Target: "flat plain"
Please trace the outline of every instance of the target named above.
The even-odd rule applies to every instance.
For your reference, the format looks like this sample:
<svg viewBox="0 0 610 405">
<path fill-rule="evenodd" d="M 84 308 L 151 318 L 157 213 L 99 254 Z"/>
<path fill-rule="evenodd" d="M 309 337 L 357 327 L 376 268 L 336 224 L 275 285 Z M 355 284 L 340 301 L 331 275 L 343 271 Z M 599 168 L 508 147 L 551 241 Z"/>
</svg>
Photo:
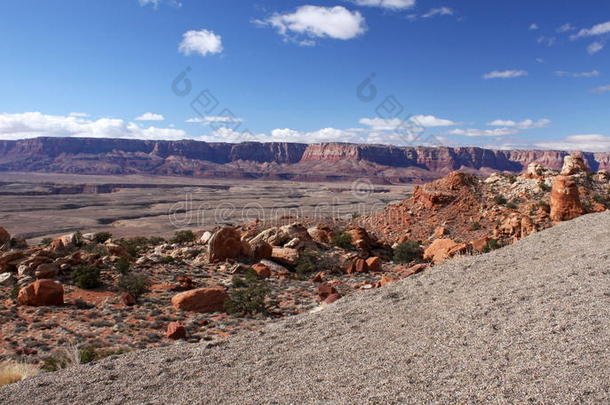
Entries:
<svg viewBox="0 0 610 405">
<path fill-rule="evenodd" d="M 349 183 L 309 183 L 288 181 L 220 180 L 157 176 L 104 176 L 2 172 L 0 176 L 0 223 L 15 236 L 36 240 L 78 230 L 84 233 L 107 231 L 119 237 L 142 236 L 169 236 L 178 229 L 190 229 L 197 230 L 221 224 L 236 224 L 257 220 L 281 220 L 294 221 L 305 217 L 319 219 L 348 219 L 382 210 L 386 204 L 402 200 L 409 196 L 413 187 L 409 185 L 375 185 L 366 180 Z"/>
</svg>

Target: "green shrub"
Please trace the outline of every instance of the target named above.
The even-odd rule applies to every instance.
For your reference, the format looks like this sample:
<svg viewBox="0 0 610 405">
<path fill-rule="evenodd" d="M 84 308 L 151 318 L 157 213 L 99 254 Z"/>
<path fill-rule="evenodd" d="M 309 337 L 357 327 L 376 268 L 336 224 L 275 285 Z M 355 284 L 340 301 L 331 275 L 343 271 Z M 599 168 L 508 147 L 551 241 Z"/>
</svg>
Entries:
<svg viewBox="0 0 610 405">
<path fill-rule="evenodd" d="M 542 191 L 546 192 L 550 192 L 552 189 L 552 187 L 548 185 L 544 182 L 541 182 L 539 186 Z"/>
<path fill-rule="evenodd" d="M 125 257 L 121 257 L 114 265 L 115 270 L 121 274 L 124 275 L 128 274 L 131 268 L 131 262 Z"/>
<path fill-rule="evenodd" d="M 171 264 L 176 262 L 176 260 L 174 257 L 170 256 L 164 256 L 160 258 L 161 263 L 167 264 Z"/>
<path fill-rule="evenodd" d="M 40 242 L 40 246 L 48 246 L 52 243 L 52 239 L 47 237 L 48 238 L 43 238 Z"/>
<path fill-rule="evenodd" d="M 337 232 L 333 234 L 332 239 L 332 244 L 335 246 L 345 249 L 353 249 L 352 238 L 351 234 L 347 232 Z"/>
<path fill-rule="evenodd" d="M 494 198 L 494 203 L 498 205 L 505 205 L 507 202 L 506 198 L 503 196 L 499 194 L 496 194 Z"/>
<path fill-rule="evenodd" d="M 479 222 L 476 222 L 472 223 L 470 230 L 471 229 L 473 231 L 480 230 L 481 228 L 481 224 Z"/>
<path fill-rule="evenodd" d="M 178 244 L 188 243 L 194 241 L 196 238 L 195 234 L 192 231 L 188 230 L 183 230 L 175 232 L 174 236 L 170 241 L 171 243 Z"/>
<path fill-rule="evenodd" d="M 516 203 L 511 201 L 511 202 L 506 203 L 506 207 L 510 209 L 516 210 L 518 208 Z"/>
<path fill-rule="evenodd" d="M 149 247 L 149 239 L 142 237 L 134 237 L 136 238 L 122 239 L 116 242 L 128 251 L 127 252 L 133 257 L 137 257 L 139 253 Z"/>
<path fill-rule="evenodd" d="M 107 255 L 107 251 L 104 246 L 96 243 L 91 243 L 86 245 L 82 246 L 82 249 L 87 252 L 101 257 Z"/>
<path fill-rule="evenodd" d="M 41 370 L 47 372 L 54 372 L 67 367 L 68 363 L 67 359 L 65 358 L 48 357 L 43 360 L 43 365 L 41 366 Z"/>
<path fill-rule="evenodd" d="M 269 306 L 267 301 L 267 297 L 270 292 L 269 288 L 264 281 L 260 280 L 254 270 L 250 269 L 246 272 L 245 277 L 233 276 L 232 285 L 234 288 L 231 292 L 228 299 L 225 303 L 225 307 L 230 315 L 241 317 L 246 316 L 252 316 L 258 314 L 267 315 L 269 312 Z"/>
<path fill-rule="evenodd" d="M 398 245 L 394 250 L 393 254 L 393 258 L 394 262 L 399 263 L 408 263 L 422 259 L 423 253 L 419 243 L 414 241 L 408 241 Z"/>
<path fill-rule="evenodd" d="M 483 250 L 484 253 L 488 253 L 494 250 L 501 248 L 503 246 L 495 239 L 490 239 L 485 246 Z"/>
<path fill-rule="evenodd" d="M 100 269 L 90 266 L 80 266 L 72 271 L 71 276 L 74 284 L 80 288 L 85 289 L 93 289 L 101 286 L 102 284 L 100 278 L 101 274 Z"/>
<path fill-rule="evenodd" d="M 101 244 L 112 238 L 112 234 L 108 232 L 99 232 L 94 235 L 94 241 Z"/>
<path fill-rule="evenodd" d="M 120 276 L 117 287 L 122 291 L 130 294 L 136 299 L 142 295 L 149 291 L 150 284 L 150 280 L 147 276 L 143 274 L 134 273 L 131 273 Z"/>
<path fill-rule="evenodd" d="M 319 255 L 312 251 L 305 251 L 300 254 L 295 266 L 295 270 L 298 275 L 302 277 L 306 277 L 312 273 L 318 270 Z"/>
</svg>

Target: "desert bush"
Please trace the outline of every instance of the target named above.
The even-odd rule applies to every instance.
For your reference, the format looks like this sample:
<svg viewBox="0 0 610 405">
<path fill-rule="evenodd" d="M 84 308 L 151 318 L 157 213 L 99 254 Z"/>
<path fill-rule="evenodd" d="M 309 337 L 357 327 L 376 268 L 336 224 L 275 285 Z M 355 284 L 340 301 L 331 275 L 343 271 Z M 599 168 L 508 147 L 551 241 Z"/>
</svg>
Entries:
<svg viewBox="0 0 610 405">
<path fill-rule="evenodd" d="M 72 271 L 71 276 L 74 284 L 80 288 L 85 289 L 93 289 L 101 286 L 102 284 L 100 279 L 101 275 L 100 269 L 90 266 L 80 266 Z"/>
<path fill-rule="evenodd" d="M 161 263 L 166 264 L 171 264 L 176 262 L 176 259 L 172 256 L 164 256 L 160 258 Z"/>
<path fill-rule="evenodd" d="M 174 237 L 169 241 L 172 243 L 177 244 L 181 244 L 191 242 L 195 240 L 196 238 L 195 234 L 192 231 L 188 230 L 181 230 L 176 232 L 175 231 Z"/>
<path fill-rule="evenodd" d="M 40 369 L 34 365 L 29 364 L 15 361 L 11 360 L 7 360 L 0 363 L 0 387 L 2 386 L 21 381 L 29 377 L 39 374 Z"/>
<path fill-rule="evenodd" d="M 86 245 L 82 246 L 82 249 L 87 252 L 98 256 L 104 256 L 108 253 L 104 246 L 96 243 L 91 243 Z"/>
<path fill-rule="evenodd" d="M 494 203 L 498 205 L 504 205 L 507 203 L 507 199 L 502 195 L 498 194 L 494 196 Z"/>
<path fill-rule="evenodd" d="M 394 262 L 399 263 L 408 263 L 422 259 L 423 253 L 419 243 L 415 241 L 408 241 L 398 245 L 394 250 L 393 254 L 393 258 Z"/>
<path fill-rule="evenodd" d="M 94 241 L 98 243 L 103 243 L 112 238 L 112 234 L 108 232 L 99 232 L 94 235 Z"/>
<path fill-rule="evenodd" d="M 347 232 L 337 232 L 333 234 L 332 239 L 332 244 L 335 246 L 345 249 L 351 249 L 353 248 L 352 239 L 352 235 Z"/>
<path fill-rule="evenodd" d="M 295 270 L 298 275 L 302 277 L 305 277 L 318 270 L 318 263 L 320 259 L 319 255 L 313 251 L 308 250 L 301 253 L 298 258 L 295 266 Z"/>
<path fill-rule="evenodd" d="M 48 246 L 52 243 L 52 239 L 47 237 L 48 238 L 43 238 L 40 242 L 40 246 Z"/>
<path fill-rule="evenodd" d="M 510 209 L 516 210 L 518 208 L 516 203 L 512 201 L 511 201 L 507 203 L 506 202 L 506 207 Z"/>
<path fill-rule="evenodd" d="M 541 182 L 539 186 L 541 190 L 545 192 L 549 192 L 551 191 L 552 187 L 547 184 L 545 183 L 547 182 Z"/>
<path fill-rule="evenodd" d="M 120 276 L 118 283 L 118 287 L 120 291 L 126 292 L 132 295 L 136 299 L 142 295 L 149 291 L 150 284 L 150 280 L 147 276 L 143 274 L 134 273 L 131 273 Z"/>
<path fill-rule="evenodd" d="M 151 247 L 165 241 L 163 238 L 155 237 L 148 238 L 144 237 L 134 237 L 136 238 L 122 239 L 116 242 L 118 244 L 127 250 L 128 253 L 133 257 L 137 257 L 139 253 Z"/>
<path fill-rule="evenodd" d="M 114 265 L 115 270 L 121 274 L 124 275 L 128 274 L 131 268 L 131 262 L 125 257 L 121 257 Z"/>
<path fill-rule="evenodd" d="M 253 316 L 257 314 L 267 315 L 269 311 L 269 305 L 267 301 L 267 297 L 270 292 L 269 288 L 264 281 L 260 280 L 254 270 L 249 269 L 243 277 L 235 276 L 232 281 L 232 285 L 234 288 L 229 295 L 229 299 L 225 302 L 225 306 L 229 314 L 240 317 L 247 316 Z"/>
<path fill-rule="evenodd" d="M 481 228 L 481 224 L 479 222 L 476 222 L 472 223 L 470 230 L 471 229 L 473 231 L 480 230 Z"/>
<path fill-rule="evenodd" d="M 486 244 L 483 250 L 484 253 L 488 253 L 494 250 L 501 248 L 503 246 L 495 239 L 490 239 Z"/>
</svg>

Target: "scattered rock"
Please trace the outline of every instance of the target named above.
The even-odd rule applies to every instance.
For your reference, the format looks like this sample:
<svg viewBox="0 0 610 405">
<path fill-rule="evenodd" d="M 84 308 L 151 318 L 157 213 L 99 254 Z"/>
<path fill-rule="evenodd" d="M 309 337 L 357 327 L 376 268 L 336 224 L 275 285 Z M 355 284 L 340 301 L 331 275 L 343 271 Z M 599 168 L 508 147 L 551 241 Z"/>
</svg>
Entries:
<svg viewBox="0 0 610 405">
<path fill-rule="evenodd" d="M 250 243 L 250 252 L 249 256 L 255 261 L 259 261 L 265 259 L 271 259 L 273 252 L 273 247 L 268 243 L 264 241 L 261 240 Z"/>
<path fill-rule="evenodd" d="M 326 227 L 315 226 L 307 229 L 307 232 L 312 239 L 314 241 L 321 244 L 332 244 L 332 231 L 330 228 Z"/>
<path fill-rule="evenodd" d="M 329 283 L 323 283 L 318 286 L 317 292 L 319 297 L 321 301 L 325 301 L 329 296 L 334 295 L 338 295 L 338 291 Z"/>
<path fill-rule="evenodd" d="M 210 262 L 216 262 L 223 261 L 227 259 L 236 258 L 242 255 L 242 247 L 241 236 L 235 228 L 231 227 L 224 227 L 215 233 L 211 238 L 209 242 L 209 247 L 208 258 Z"/>
<path fill-rule="evenodd" d="M 39 279 L 52 279 L 56 277 L 59 273 L 59 269 L 57 265 L 52 263 L 43 263 L 38 266 L 33 274 Z"/>
<path fill-rule="evenodd" d="M 356 258 L 348 263 L 345 269 L 345 273 L 347 274 L 360 273 L 367 273 L 369 270 L 366 260 L 360 258 Z"/>
<path fill-rule="evenodd" d="M 11 239 L 11 237 L 7 230 L 6 229 L 2 227 L 0 227 L 0 248 L 4 246 L 4 245 L 8 245 Z"/>
<path fill-rule="evenodd" d="M 14 285 L 16 280 L 12 273 L 8 272 L 6 273 L 1 273 L 0 276 L 0 286 L 1 286 L 5 287 Z"/>
<path fill-rule="evenodd" d="M 369 271 L 372 272 L 381 272 L 382 270 L 382 260 L 378 257 L 371 257 L 365 260 Z"/>
<path fill-rule="evenodd" d="M 175 295 L 171 300 L 173 307 L 177 310 L 189 311 L 205 313 L 216 312 L 224 312 L 224 303 L 229 297 L 225 289 L 221 287 L 211 287 L 209 288 L 202 288 L 188 291 Z"/>
<path fill-rule="evenodd" d="M 449 258 L 455 255 L 460 253 L 464 253 L 467 249 L 468 245 L 464 243 L 457 243 L 450 239 L 437 239 L 425 250 L 424 255 L 424 260 L 429 260 L 436 264 L 440 264 Z"/>
<path fill-rule="evenodd" d="M 187 337 L 187 333 L 185 328 L 183 324 L 179 322 L 171 322 L 168 326 L 166 336 L 171 339 L 175 340 L 182 339 L 186 339 Z"/>
<path fill-rule="evenodd" d="M 267 266 L 266 265 L 261 263 L 257 263 L 252 266 L 252 268 L 257 274 L 260 278 L 267 278 L 271 277 L 271 269 Z"/>
<path fill-rule="evenodd" d="M 284 265 L 293 266 L 296 264 L 299 257 L 299 253 L 298 250 L 291 248 L 285 248 L 273 247 L 272 252 L 271 260 L 272 260 Z"/>
<path fill-rule="evenodd" d="M 64 290 L 61 284 L 52 280 L 45 279 L 35 281 L 19 291 L 17 302 L 22 305 L 37 306 L 59 305 L 63 305 L 64 301 Z"/>
<path fill-rule="evenodd" d="M 392 283 L 399 281 L 399 278 L 391 274 L 384 274 L 381 278 L 375 285 L 376 288 L 380 288 Z"/>
<path fill-rule="evenodd" d="M 122 292 L 124 293 L 121 293 L 120 298 L 123 305 L 128 306 L 132 306 L 136 304 L 136 299 L 130 294 L 126 292 Z"/>
</svg>

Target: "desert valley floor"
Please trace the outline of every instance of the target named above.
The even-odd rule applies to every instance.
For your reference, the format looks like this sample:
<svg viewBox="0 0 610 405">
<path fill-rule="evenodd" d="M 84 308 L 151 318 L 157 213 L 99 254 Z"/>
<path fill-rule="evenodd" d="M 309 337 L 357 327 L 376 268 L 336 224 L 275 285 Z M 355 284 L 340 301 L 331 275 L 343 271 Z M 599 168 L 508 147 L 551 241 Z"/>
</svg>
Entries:
<svg viewBox="0 0 610 405">
<path fill-rule="evenodd" d="M 274 219 L 286 216 L 294 217 L 350 218 L 354 215 L 366 215 L 380 210 L 389 203 L 407 198 L 413 189 L 411 185 L 375 185 L 366 180 L 349 183 L 310 183 L 286 181 L 226 180 L 134 175 L 126 176 L 104 176 L 2 172 L 0 176 L 0 222 L 17 236 L 37 240 L 79 230 L 84 233 L 107 231 L 118 237 L 146 235 L 169 236 L 177 229 L 199 229 L 225 223 L 240 223 L 256 220 Z"/>
</svg>

